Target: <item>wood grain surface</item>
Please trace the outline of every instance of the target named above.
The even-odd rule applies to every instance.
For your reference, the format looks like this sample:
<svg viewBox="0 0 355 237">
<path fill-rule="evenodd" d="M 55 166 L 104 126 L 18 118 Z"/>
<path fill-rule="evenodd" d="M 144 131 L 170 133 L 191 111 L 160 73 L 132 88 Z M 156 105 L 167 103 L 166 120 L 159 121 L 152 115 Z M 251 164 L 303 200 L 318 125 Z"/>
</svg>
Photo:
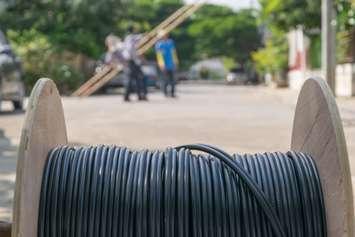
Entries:
<svg viewBox="0 0 355 237">
<path fill-rule="evenodd" d="M 299 96 L 295 114 L 293 131 L 291 149 L 295 151 L 299 151 L 310 154 L 314 159 L 320 174 L 324 194 L 327 216 L 328 236 L 333 237 L 354 237 L 354 216 L 352 187 L 349 161 L 343 129 L 337 105 L 333 96 L 325 81 L 319 78 L 314 78 L 306 81 L 301 91 Z"/>
<path fill-rule="evenodd" d="M 60 96 L 54 83 L 48 79 L 40 79 L 35 86 L 30 97 L 22 132 L 18 154 L 15 192 L 13 214 L 13 220 L 12 237 L 37 237 L 37 227 L 39 203 L 42 178 L 42 174 L 48 153 L 51 149 L 59 145 L 67 143 L 66 129 L 62 105 Z"/>
</svg>

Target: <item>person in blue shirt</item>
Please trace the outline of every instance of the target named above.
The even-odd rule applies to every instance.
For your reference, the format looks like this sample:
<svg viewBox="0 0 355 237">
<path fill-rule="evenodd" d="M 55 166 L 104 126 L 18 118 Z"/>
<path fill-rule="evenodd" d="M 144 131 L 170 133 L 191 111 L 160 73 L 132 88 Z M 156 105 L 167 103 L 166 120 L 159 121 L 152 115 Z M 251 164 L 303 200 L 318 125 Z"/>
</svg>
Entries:
<svg viewBox="0 0 355 237">
<path fill-rule="evenodd" d="M 174 42 L 168 35 L 166 32 L 161 31 L 158 35 L 161 39 L 155 44 L 155 49 L 157 57 L 157 61 L 160 69 L 164 74 L 163 87 L 165 96 L 175 97 L 175 84 L 176 84 L 174 75 L 179 63 Z M 170 94 L 168 90 L 169 85 L 170 87 Z"/>
</svg>

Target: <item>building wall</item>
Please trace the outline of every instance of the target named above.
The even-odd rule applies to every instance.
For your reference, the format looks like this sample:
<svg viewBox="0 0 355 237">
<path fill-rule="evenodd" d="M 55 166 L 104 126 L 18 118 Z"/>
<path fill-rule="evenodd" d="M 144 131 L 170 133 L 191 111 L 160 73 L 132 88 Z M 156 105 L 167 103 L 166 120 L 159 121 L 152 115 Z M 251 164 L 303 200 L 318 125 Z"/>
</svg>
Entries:
<svg viewBox="0 0 355 237">
<path fill-rule="evenodd" d="M 337 65 L 336 70 L 336 95 L 339 96 L 346 97 L 355 96 L 355 64 L 347 63 L 345 64 L 341 64 Z M 324 78 L 323 74 L 322 74 L 321 70 L 310 70 L 308 69 L 304 70 L 290 70 L 288 74 L 289 88 L 299 90 L 302 86 L 305 80 L 311 77 L 319 77 Z"/>
</svg>

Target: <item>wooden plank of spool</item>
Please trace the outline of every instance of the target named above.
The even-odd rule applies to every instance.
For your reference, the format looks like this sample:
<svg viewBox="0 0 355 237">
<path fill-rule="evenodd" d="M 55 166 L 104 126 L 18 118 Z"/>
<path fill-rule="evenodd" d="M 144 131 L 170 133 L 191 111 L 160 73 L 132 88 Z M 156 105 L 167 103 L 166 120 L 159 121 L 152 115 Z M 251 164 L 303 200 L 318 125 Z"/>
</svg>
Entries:
<svg viewBox="0 0 355 237">
<path fill-rule="evenodd" d="M 307 80 L 303 86 L 299 96 L 296 108 L 293 130 L 291 148 L 293 150 L 310 154 L 314 159 L 317 165 L 320 175 L 324 194 L 327 218 L 328 232 L 329 237 L 354 237 L 354 219 L 353 198 L 350 169 L 345 139 L 342 124 L 337 106 L 333 96 L 325 81 L 318 78 Z"/>
<path fill-rule="evenodd" d="M 18 154 L 15 192 L 13 212 L 13 220 L 12 237 L 37 237 L 37 228 L 39 204 L 43 170 L 49 151 L 56 146 L 67 144 L 67 140 L 66 129 L 63 110 L 60 96 L 54 83 L 48 79 L 40 79 L 35 86 L 30 97 L 22 132 Z"/>
</svg>

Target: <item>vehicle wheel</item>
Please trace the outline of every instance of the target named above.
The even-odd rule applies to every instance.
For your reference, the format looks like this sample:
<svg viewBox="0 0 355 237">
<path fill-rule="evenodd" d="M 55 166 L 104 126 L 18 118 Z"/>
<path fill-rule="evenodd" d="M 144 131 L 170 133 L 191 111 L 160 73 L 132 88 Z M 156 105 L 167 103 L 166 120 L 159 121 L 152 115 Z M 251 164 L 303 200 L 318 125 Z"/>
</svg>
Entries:
<svg viewBox="0 0 355 237">
<path fill-rule="evenodd" d="M 20 101 L 12 101 L 14 109 L 15 110 L 23 110 L 23 101 L 22 100 Z"/>
</svg>

